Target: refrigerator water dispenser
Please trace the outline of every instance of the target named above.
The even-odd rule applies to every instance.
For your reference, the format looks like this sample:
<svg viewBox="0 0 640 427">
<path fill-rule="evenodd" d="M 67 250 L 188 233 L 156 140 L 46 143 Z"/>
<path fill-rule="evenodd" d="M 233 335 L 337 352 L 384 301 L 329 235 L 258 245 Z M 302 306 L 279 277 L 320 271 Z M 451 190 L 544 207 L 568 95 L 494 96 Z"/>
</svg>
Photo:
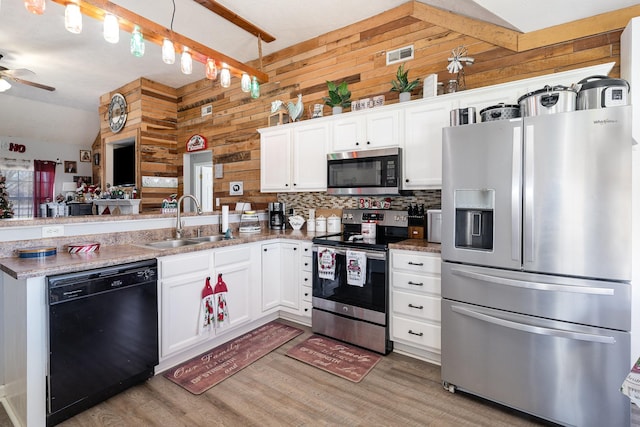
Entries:
<svg viewBox="0 0 640 427">
<path fill-rule="evenodd" d="M 494 230 L 493 224 L 494 220 L 494 190 L 480 189 L 482 190 L 456 190 L 454 199 L 455 211 L 455 246 L 459 248 L 463 248 L 483 250 L 493 250 Z"/>
</svg>

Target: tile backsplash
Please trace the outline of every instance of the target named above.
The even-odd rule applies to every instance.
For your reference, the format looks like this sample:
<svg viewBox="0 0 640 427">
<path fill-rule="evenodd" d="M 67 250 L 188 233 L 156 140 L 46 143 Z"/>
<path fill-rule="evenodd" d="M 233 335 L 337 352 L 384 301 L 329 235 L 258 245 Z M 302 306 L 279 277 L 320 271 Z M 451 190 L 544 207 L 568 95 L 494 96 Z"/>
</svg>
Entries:
<svg viewBox="0 0 640 427">
<path fill-rule="evenodd" d="M 358 208 L 359 200 L 361 197 L 378 200 L 387 198 L 391 198 L 391 209 L 398 210 L 406 210 L 410 204 L 419 205 L 424 204 L 425 210 L 430 209 L 439 209 L 441 202 L 441 190 L 425 190 L 423 191 L 413 191 L 410 195 L 396 196 L 332 196 L 322 192 L 286 193 L 278 193 L 278 201 L 286 204 L 287 210 L 293 208 L 296 213 L 306 217 L 306 213 L 311 208 L 334 208 L 351 209 Z"/>
</svg>

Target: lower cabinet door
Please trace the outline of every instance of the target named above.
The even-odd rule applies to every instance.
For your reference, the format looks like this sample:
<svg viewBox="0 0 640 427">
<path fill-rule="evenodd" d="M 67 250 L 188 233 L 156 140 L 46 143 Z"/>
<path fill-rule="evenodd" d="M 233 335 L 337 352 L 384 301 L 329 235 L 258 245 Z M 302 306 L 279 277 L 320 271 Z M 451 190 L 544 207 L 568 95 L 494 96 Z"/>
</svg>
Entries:
<svg viewBox="0 0 640 427">
<path fill-rule="evenodd" d="M 233 264 L 217 268 L 215 273 L 221 274 L 228 290 L 226 299 L 229 315 L 229 322 L 227 326 L 218 330 L 219 333 L 249 321 L 251 320 L 251 304 L 249 287 L 251 283 L 251 263 L 245 263 Z M 212 287 L 216 284 L 212 282 Z"/>
</svg>

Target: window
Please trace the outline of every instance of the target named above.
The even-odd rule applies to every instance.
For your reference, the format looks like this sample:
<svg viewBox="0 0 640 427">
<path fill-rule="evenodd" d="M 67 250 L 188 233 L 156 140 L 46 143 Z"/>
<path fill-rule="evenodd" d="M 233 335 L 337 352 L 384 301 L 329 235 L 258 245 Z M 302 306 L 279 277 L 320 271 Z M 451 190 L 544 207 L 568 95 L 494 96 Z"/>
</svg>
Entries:
<svg viewBox="0 0 640 427">
<path fill-rule="evenodd" d="M 34 175 L 32 162 L 28 160 L 0 159 L 0 173 L 6 178 L 5 185 L 9 201 L 11 202 L 14 213 L 14 218 L 32 218 L 34 215 L 33 196 L 34 182 L 33 184 Z"/>
</svg>

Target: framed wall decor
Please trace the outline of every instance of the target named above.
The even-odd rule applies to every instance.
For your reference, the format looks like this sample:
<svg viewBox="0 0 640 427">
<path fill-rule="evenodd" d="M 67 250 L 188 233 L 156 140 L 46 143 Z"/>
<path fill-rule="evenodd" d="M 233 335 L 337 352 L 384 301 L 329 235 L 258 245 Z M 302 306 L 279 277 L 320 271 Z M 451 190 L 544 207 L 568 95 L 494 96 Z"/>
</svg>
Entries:
<svg viewBox="0 0 640 427">
<path fill-rule="evenodd" d="M 64 167 L 65 173 L 77 173 L 77 162 L 73 161 L 64 161 Z"/>
<path fill-rule="evenodd" d="M 95 153 L 93 156 L 93 163 L 95 166 L 99 166 L 100 164 L 100 153 Z"/>
<path fill-rule="evenodd" d="M 80 150 L 80 161 L 83 162 L 91 162 L 91 154 L 90 150 Z"/>
</svg>

